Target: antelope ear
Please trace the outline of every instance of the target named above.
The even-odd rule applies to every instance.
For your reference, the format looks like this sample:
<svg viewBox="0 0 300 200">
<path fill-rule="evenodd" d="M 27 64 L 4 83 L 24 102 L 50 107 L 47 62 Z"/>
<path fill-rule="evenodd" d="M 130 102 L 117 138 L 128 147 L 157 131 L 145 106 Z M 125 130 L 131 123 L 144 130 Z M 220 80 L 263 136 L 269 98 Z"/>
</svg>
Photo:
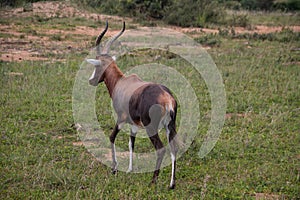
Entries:
<svg viewBox="0 0 300 200">
<path fill-rule="evenodd" d="M 101 64 L 101 61 L 100 60 L 92 59 L 86 59 L 87 62 L 93 65 L 97 66 Z"/>
</svg>

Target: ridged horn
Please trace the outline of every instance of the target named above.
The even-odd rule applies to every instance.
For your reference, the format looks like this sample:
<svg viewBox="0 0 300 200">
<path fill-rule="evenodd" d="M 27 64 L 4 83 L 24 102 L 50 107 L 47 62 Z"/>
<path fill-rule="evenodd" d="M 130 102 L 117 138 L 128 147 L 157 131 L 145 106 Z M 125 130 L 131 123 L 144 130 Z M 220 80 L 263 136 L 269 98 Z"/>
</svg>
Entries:
<svg viewBox="0 0 300 200">
<path fill-rule="evenodd" d="M 110 48 L 113 43 L 114 42 L 122 35 L 125 30 L 125 22 L 123 22 L 123 27 L 121 31 L 116 35 L 109 40 L 106 44 L 104 48 L 102 53 L 104 54 L 108 54 Z"/>
<path fill-rule="evenodd" d="M 106 21 L 106 27 L 105 28 L 99 36 L 97 37 L 96 42 L 96 49 L 97 55 L 100 55 L 101 54 L 100 49 L 100 44 L 101 40 L 107 31 L 108 29 L 108 21 Z"/>
</svg>

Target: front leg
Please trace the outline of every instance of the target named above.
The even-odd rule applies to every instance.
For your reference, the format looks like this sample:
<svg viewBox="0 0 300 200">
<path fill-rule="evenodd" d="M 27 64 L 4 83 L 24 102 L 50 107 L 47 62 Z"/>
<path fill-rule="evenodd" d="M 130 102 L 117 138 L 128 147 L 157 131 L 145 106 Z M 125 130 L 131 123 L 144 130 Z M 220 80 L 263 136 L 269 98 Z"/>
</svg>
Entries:
<svg viewBox="0 0 300 200">
<path fill-rule="evenodd" d="M 113 131 L 110 136 L 111 147 L 112 153 L 112 172 L 114 175 L 117 171 L 117 165 L 118 165 L 116 157 L 115 141 L 115 139 L 117 135 L 120 130 L 119 126 L 120 125 L 116 124 L 113 130 Z"/>
<path fill-rule="evenodd" d="M 131 132 L 129 142 L 129 152 L 130 150 L 129 166 L 127 172 L 128 173 L 132 171 L 133 156 L 134 148 L 135 139 L 138 129 L 139 128 L 133 125 L 131 128 Z"/>
</svg>

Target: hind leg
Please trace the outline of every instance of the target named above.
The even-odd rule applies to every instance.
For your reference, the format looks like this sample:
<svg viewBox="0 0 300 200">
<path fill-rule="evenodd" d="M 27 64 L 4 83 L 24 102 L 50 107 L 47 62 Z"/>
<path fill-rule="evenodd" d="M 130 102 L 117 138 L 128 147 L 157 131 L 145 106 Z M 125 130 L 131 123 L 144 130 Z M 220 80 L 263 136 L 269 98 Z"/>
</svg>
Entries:
<svg viewBox="0 0 300 200">
<path fill-rule="evenodd" d="M 159 173 L 161 164 L 165 153 L 166 151 L 164 147 L 162 142 L 159 137 L 158 134 L 152 135 L 154 136 L 149 137 L 156 150 L 157 157 L 155 170 L 153 176 L 151 183 L 156 183 Z"/>
<path fill-rule="evenodd" d="M 162 115 L 163 108 L 162 106 L 158 104 L 153 104 L 149 110 L 149 118 L 151 119 L 146 118 L 143 121 L 144 124 L 147 124 L 146 129 L 146 131 L 153 145 L 156 150 L 157 157 L 155 170 L 153 176 L 151 183 L 156 183 L 159 174 L 160 168 L 164 155 L 166 151 L 164 146 L 158 135 L 158 129 L 159 125 Z"/>
<path fill-rule="evenodd" d="M 178 149 L 177 143 L 176 140 L 176 132 L 175 123 L 173 123 L 172 120 L 166 128 L 166 131 L 170 147 L 171 152 L 172 170 L 170 185 L 170 189 L 174 189 L 175 187 L 175 181 L 176 163 L 176 156 Z"/>
</svg>

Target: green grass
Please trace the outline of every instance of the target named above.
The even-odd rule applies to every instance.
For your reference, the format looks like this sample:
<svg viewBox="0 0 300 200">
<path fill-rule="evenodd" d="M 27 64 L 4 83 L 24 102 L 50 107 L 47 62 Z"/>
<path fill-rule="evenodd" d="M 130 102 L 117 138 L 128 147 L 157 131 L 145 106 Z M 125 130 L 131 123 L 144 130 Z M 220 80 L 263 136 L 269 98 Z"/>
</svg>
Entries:
<svg viewBox="0 0 300 200">
<path fill-rule="evenodd" d="M 263 40 L 250 37 L 246 38 L 237 38 L 219 35 L 215 37 L 209 36 L 203 41 L 216 39 L 217 44 L 209 50 L 223 77 L 227 96 L 227 113 L 240 114 L 248 114 L 243 118 L 234 116 L 226 121 L 222 134 L 215 148 L 203 160 L 197 156 L 209 122 L 205 115 L 209 114 L 210 104 L 206 86 L 186 63 L 175 56 L 166 54 L 159 62 L 172 66 L 186 76 L 197 93 L 200 104 L 201 116 L 203 120 L 198 130 L 198 134 L 188 151 L 177 161 L 177 188 L 173 191 L 168 190 L 171 169 L 170 165 L 162 170 L 156 186 L 148 187 L 153 173 L 129 174 L 120 172 L 116 175 L 112 175 L 109 168 L 96 160 L 84 147 L 72 144 L 79 141 L 77 133 L 71 126 L 73 122 L 72 109 L 72 92 L 75 76 L 85 55 L 75 52 L 66 57 L 66 63 L 31 62 L 27 61 L 16 63 L 0 62 L 0 131 L 1 135 L 0 152 L 0 199 L 159 199 L 255 199 L 255 193 L 264 193 L 287 199 L 298 199 L 300 193 L 299 184 L 300 134 L 300 111 L 299 50 L 299 39 L 292 39 L 286 41 L 274 40 Z M 114 123 L 111 113 L 111 108 L 108 93 L 103 85 L 97 89 L 97 108 L 98 120 L 103 124 L 105 133 L 109 134 Z M 155 57 L 163 52 L 154 51 L 137 53 L 134 57 L 126 56 L 117 61 L 122 70 L 140 63 L 155 61 Z M 150 141 L 137 138 L 136 151 L 143 151 L 151 146 Z M 128 136 L 122 131 L 117 139 L 118 146 L 127 147 Z M 66 19 L 56 19 L 56 24 L 64 24 Z M 11 72 L 23 73 L 17 75 Z"/>
</svg>

